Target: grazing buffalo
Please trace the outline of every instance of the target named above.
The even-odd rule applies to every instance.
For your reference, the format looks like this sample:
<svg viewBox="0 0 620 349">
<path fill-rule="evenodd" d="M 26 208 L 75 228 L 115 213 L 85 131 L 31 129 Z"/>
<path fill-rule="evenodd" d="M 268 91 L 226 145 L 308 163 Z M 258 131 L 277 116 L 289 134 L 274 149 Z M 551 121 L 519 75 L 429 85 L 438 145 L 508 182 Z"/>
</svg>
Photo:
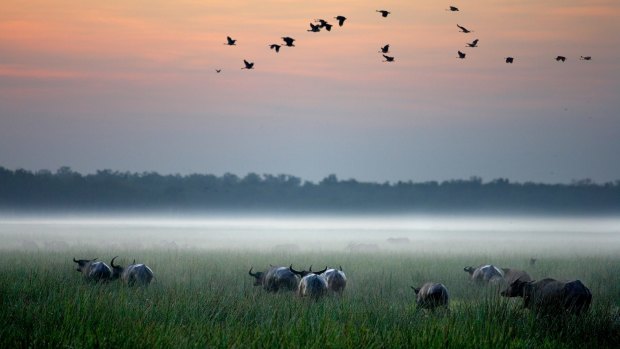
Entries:
<svg viewBox="0 0 620 349">
<path fill-rule="evenodd" d="M 517 280 L 524 281 L 530 281 L 532 280 L 529 274 L 526 272 L 522 270 L 515 269 L 509 268 L 501 268 L 501 269 L 504 273 L 503 279 L 505 283 L 509 285 L 513 283 L 513 282 Z"/>
<path fill-rule="evenodd" d="M 492 282 L 498 282 L 503 280 L 504 274 L 503 270 L 495 266 L 491 265 L 482 265 L 476 268 L 469 266 L 464 268 L 464 272 L 465 271 L 469 273 L 473 281 L 480 284 Z"/>
<path fill-rule="evenodd" d="M 549 278 L 547 278 L 537 281 L 527 281 L 517 280 L 510 284 L 507 289 L 501 292 L 501 295 L 505 297 L 522 297 L 524 300 L 524 308 L 528 308 L 549 313 L 558 312 L 558 310 L 564 310 L 578 315 L 585 311 L 589 308 L 592 298 L 590 290 L 579 280 L 564 282 Z"/>
<path fill-rule="evenodd" d="M 347 281 L 345 273 L 342 271 L 342 267 L 340 265 L 340 269 L 328 269 L 321 275 L 326 279 L 328 288 L 329 291 L 337 293 L 342 293 L 346 286 Z"/>
<path fill-rule="evenodd" d="M 136 264 L 135 261 L 130 265 L 125 268 L 114 264 L 114 260 L 119 256 L 115 256 L 111 261 L 111 265 L 113 270 L 112 276 L 112 280 L 120 278 L 126 285 L 132 286 L 136 284 L 141 285 L 148 286 L 152 280 L 154 276 L 153 272 L 149 267 L 144 264 Z"/>
<path fill-rule="evenodd" d="M 416 302 L 419 307 L 427 309 L 433 309 L 440 306 L 448 306 L 449 297 L 447 289 L 443 284 L 437 283 L 427 282 L 420 288 L 411 287 L 415 292 L 417 296 L 416 298 Z"/>
<path fill-rule="evenodd" d="M 297 271 L 293 269 L 292 265 L 288 268 L 293 273 L 302 277 L 298 289 L 298 295 L 301 297 L 308 297 L 317 300 L 323 296 L 328 292 L 328 287 L 326 279 L 321 275 L 328 269 L 326 268 L 321 271 L 313 272 L 311 266 L 309 271 Z"/>
<path fill-rule="evenodd" d="M 81 272 L 85 280 L 90 281 L 96 282 L 103 281 L 109 281 L 112 275 L 112 271 L 109 266 L 104 263 L 105 262 L 97 261 L 96 262 L 97 258 L 90 260 L 83 259 L 77 260 L 74 257 L 72 261 L 78 264 L 76 271 Z"/>
<path fill-rule="evenodd" d="M 252 273 L 252 268 L 248 271 L 249 275 L 255 278 L 254 286 L 263 286 L 264 289 L 269 292 L 277 292 L 280 290 L 284 290 L 293 291 L 297 289 L 299 281 L 299 277 L 292 272 L 286 267 L 280 267 L 272 266 L 265 272 L 260 272 Z"/>
</svg>

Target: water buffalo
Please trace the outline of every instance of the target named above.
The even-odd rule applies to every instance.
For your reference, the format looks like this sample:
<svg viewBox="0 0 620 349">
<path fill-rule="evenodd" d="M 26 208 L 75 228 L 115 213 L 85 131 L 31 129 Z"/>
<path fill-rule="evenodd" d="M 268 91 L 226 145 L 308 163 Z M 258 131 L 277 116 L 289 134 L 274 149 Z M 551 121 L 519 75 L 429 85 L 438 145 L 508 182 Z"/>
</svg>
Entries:
<svg viewBox="0 0 620 349">
<path fill-rule="evenodd" d="M 104 263 L 105 262 L 97 261 L 96 262 L 97 258 L 90 260 L 83 259 L 77 260 L 73 257 L 73 262 L 78 264 L 76 271 L 81 272 L 85 280 L 90 281 L 96 282 L 103 281 L 109 281 L 112 275 L 112 271 L 109 266 Z"/>
<path fill-rule="evenodd" d="M 265 272 L 260 272 L 252 273 L 252 268 L 248 271 L 249 275 L 255 278 L 254 286 L 263 286 L 264 289 L 269 292 L 277 292 L 280 290 L 286 290 L 293 291 L 297 289 L 299 281 L 299 277 L 293 273 L 286 267 L 280 267 L 272 266 Z"/>
<path fill-rule="evenodd" d="M 494 282 L 498 282 L 502 280 L 504 276 L 503 270 L 495 266 L 491 265 L 482 265 L 476 268 L 469 266 L 464 268 L 464 272 L 465 271 L 469 273 L 473 281 L 480 284 L 485 283 Z"/>
<path fill-rule="evenodd" d="M 342 267 L 340 265 L 340 269 L 327 269 L 322 275 L 327 281 L 328 290 L 337 293 L 342 293 L 346 286 L 347 281 L 345 273 L 342 271 Z"/>
<path fill-rule="evenodd" d="M 120 278 L 126 285 L 132 286 L 136 284 L 141 285 L 148 286 L 152 280 L 154 276 L 153 272 L 149 267 L 144 264 L 136 264 L 134 259 L 133 263 L 124 268 L 122 266 L 114 265 L 114 260 L 119 256 L 115 256 L 111 261 L 111 265 L 113 270 L 111 279 L 114 280 Z"/>
<path fill-rule="evenodd" d="M 327 269 L 327 267 L 321 271 L 313 272 L 311 266 L 309 271 L 297 271 L 293 269 L 292 265 L 288 268 L 293 273 L 302 277 L 297 290 L 299 297 L 309 297 L 313 299 L 317 300 L 323 296 L 328 292 L 328 287 L 326 279 L 322 275 Z"/>
<path fill-rule="evenodd" d="M 447 289 L 443 284 L 437 283 L 427 282 L 420 288 L 411 287 L 415 292 L 417 296 L 416 298 L 416 302 L 419 307 L 427 309 L 433 309 L 439 306 L 448 306 L 449 297 Z"/>
<path fill-rule="evenodd" d="M 543 312 L 552 313 L 562 309 L 569 312 L 577 315 L 588 310 L 592 299 L 592 295 L 589 289 L 579 280 L 564 282 L 549 278 L 547 278 L 537 281 L 527 281 L 517 280 L 511 283 L 507 289 L 501 292 L 501 295 L 505 297 L 522 297 L 524 300 L 524 308 L 534 309 Z"/>
<path fill-rule="evenodd" d="M 526 281 L 530 281 L 532 280 L 529 274 L 526 272 L 522 270 L 515 269 L 509 268 L 501 268 L 501 269 L 504 273 L 504 274 L 503 278 L 505 283 L 509 285 L 513 283 L 513 282 L 517 280 Z"/>
</svg>

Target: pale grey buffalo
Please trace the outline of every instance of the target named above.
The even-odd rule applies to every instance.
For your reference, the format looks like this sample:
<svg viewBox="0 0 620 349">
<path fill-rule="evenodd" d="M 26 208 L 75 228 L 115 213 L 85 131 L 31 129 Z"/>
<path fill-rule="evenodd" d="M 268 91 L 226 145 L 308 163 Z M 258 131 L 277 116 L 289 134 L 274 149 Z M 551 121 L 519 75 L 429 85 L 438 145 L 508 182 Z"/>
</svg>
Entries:
<svg viewBox="0 0 620 349">
<path fill-rule="evenodd" d="M 292 272 L 286 267 L 271 266 L 266 272 L 252 272 L 253 267 L 248 271 L 249 275 L 255 278 L 254 286 L 263 286 L 264 289 L 269 292 L 276 292 L 283 290 L 293 291 L 297 289 L 299 281 L 299 277 Z"/>
<path fill-rule="evenodd" d="M 309 271 L 297 271 L 293 269 L 291 264 L 289 268 L 290 271 L 297 275 L 301 276 L 301 280 L 299 284 L 297 292 L 300 297 L 308 297 L 312 299 L 317 300 L 327 294 L 328 290 L 327 280 L 321 275 L 328 269 L 326 268 L 321 271 L 313 272 L 311 266 Z"/>
<path fill-rule="evenodd" d="M 517 280 L 524 281 L 530 281 L 532 280 L 529 274 L 526 272 L 522 270 L 510 268 L 501 268 L 501 269 L 504 273 L 503 279 L 505 283 L 509 285 L 513 283 L 513 282 Z"/>
<path fill-rule="evenodd" d="M 109 281 L 112 275 L 112 271 L 109 266 L 104 263 L 105 262 L 97 261 L 96 262 L 97 258 L 91 260 L 83 259 L 77 260 L 73 257 L 73 262 L 78 264 L 77 265 L 76 271 L 81 272 L 85 280 L 94 282 L 105 281 Z"/>
<path fill-rule="evenodd" d="M 332 292 L 341 294 L 345 288 L 347 283 L 347 279 L 345 274 L 342 270 L 341 265 L 339 269 L 340 270 L 332 268 L 325 271 L 322 275 L 325 279 L 327 283 L 328 290 Z"/>
<path fill-rule="evenodd" d="M 136 264 L 134 259 L 133 263 L 124 268 L 118 265 L 114 265 L 114 260 L 119 256 L 115 256 L 111 261 L 112 270 L 113 270 L 111 279 L 114 280 L 120 278 L 122 282 L 130 286 L 136 285 L 148 286 L 153 279 L 154 275 L 152 271 L 149 267 L 144 264 Z"/>
<path fill-rule="evenodd" d="M 491 282 L 493 283 L 502 281 L 504 277 L 504 272 L 502 269 L 492 265 L 482 265 L 476 268 L 471 266 L 465 267 L 464 271 L 468 272 L 472 280 L 477 283 L 482 284 Z"/>
<path fill-rule="evenodd" d="M 448 306 L 449 299 L 448 290 L 443 284 L 439 283 L 427 282 L 419 288 L 411 287 L 416 294 L 416 302 L 419 307 L 427 309 L 433 309 L 440 306 Z"/>
<path fill-rule="evenodd" d="M 592 299 L 592 295 L 589 289 L 579 280 L 564 282 L 549 278 L 546 278 L 538 281 L 527 281 L 517 280 L 510 284 L 507 289 L 501 292 L 501 295 L 507 297 L 522 297 L 524 300 L 524 308 L 528 308 L 547 313 L 553 313 L 562 310 L 578 315 L 588 310 Z"/>
</svg>

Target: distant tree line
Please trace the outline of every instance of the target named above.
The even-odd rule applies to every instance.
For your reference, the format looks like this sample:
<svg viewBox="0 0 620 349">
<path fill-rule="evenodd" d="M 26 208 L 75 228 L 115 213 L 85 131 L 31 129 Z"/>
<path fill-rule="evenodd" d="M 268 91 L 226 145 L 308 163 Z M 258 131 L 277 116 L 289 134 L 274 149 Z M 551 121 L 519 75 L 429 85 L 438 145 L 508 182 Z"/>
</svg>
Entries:
<svg viewBox="0 0 620 349">
<path fill-rule="evenodd" d="M 153 172 L 134 173 L 100 170 L 93 174 L 83 175 L 63 166 L 54 173 L 45 169 L 34 172 L 21 169 L 11 170 L 0 167 L 0 211 L 38 210 L 77 211 L 154 210 L 211 212 L 226 211 L 248 211 L 363 213 L 367 212 L 388 213 L 435 213 L 506 212 L 572 214 L 620 214 L 620 181 L 599 184 L 586 179 L 568 184 L 517 183 L 501 178 L 485 182 L 477 176 L 466 180 L 433 181 L 417 183 L 411 181 L 390 183 L 359 182 L 353 179 L 341 180 L 331 174 L 316 184 L 290 175 L 260 175 L 252 173 L 242 177 L 229 173 L 219 176 L 209 174 L 163 175 Z"/>
</svg>

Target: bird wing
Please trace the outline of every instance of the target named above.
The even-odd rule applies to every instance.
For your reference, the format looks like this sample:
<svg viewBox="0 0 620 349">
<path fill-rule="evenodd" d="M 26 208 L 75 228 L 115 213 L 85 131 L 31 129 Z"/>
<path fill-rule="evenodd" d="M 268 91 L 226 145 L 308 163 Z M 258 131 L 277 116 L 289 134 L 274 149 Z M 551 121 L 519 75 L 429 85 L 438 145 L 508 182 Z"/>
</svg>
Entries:
<svg viewBox="0 0 620 349">
<path fill-rule="evenodd" d="M 480 39 L 476 39 L 472 42 L 474 46 L 477 45 L 477 44 L 479 40 Z"/>
</svg>

